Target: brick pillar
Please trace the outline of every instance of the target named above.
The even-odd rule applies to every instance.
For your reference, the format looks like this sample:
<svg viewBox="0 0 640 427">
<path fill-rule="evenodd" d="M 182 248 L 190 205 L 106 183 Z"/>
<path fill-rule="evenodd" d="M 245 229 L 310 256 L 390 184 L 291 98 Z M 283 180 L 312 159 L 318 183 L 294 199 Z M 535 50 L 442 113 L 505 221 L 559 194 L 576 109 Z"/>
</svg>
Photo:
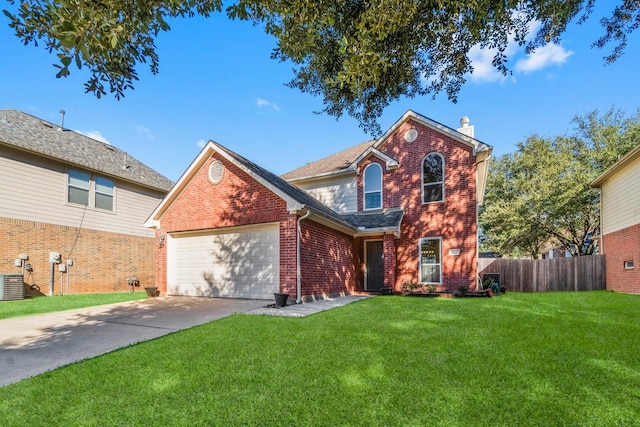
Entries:
<svg viewBox="0 0 640 427">
<path fill-rule="evenodd" d="M 384 257 L 384 286 L 388 287 L 393 289 L 395 284 L 396 255 L 395 242 L 395 238 L 393 234 L 385 234 L 384 237 L 383 247 Z"/>
</svg>

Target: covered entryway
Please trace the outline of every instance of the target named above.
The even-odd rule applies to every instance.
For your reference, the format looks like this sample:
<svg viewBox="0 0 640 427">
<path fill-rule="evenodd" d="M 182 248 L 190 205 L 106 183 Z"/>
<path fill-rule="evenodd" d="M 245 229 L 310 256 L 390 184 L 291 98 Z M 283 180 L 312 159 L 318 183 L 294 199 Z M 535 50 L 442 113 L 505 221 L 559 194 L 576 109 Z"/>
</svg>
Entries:
<svg viewBox="0 0 640 427">
<path fill-rule="evenodd" d="M 259 299 L 273 299 L 273 293 L 279 291 L 279 225 L 275 223 L 266 225 L 229 228 L 192 233 L 176 233 L 171 235 L 168 244 L 167 294 L 172 295 L 199 296 Z"/>
</svg>

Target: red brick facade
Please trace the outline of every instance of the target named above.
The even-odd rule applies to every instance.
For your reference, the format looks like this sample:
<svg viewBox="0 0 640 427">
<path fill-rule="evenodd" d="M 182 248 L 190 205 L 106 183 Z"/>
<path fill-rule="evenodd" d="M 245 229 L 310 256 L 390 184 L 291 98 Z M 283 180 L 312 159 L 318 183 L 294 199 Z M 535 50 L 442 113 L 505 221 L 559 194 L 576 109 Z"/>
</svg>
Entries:
<svg viewBox="0 0 640 427">
<path fill-rule="evenodd" d="M 404 124 L 377 149 L 398 161 L 399 167 L 387 170 L 384 161 L 372 155 L 360 164 L 361 172 L 372 162 L 378 162 L 383 167 L 383 208 L 403 207 L 404 214 L 400 239 L 395 240 L 395 271 L 391 269 L 389 258 L 389 243 L 385 237 L 385 286 L 388 281 L 397 292 L 405 282 L 419 282 L 419 239 L 427 237 L 442 237 L 442 272 L 443 282 L 441 288 L 454 291 L 460 286 L 467 286 L 474 290 L 477 284 L 476 181 L 476 169 L 473 148 L 412 120 Z M 428 153 L 439 153 L 444 159 L 445 173 L 444 202 L 422 204 L 422 162 Z M 363 210 L 363 173 L 358 175 L 358 209 Z M 411 143 L 404 141 L 403 134 L 411 128 L 418 130 L 418 138 Z"/>
<path fill-rule="evenodd" d="M 640 224 L 635 225 L 612 233 L 605 234 L 603 237 L 603 242 L 604 253 L 606 257 L 606 277 L 607 289 L 620 292 L 640 294 Z M 625 261 L 633 261 L 634 265 L 634 269 L 625 269 Z"/>
<path fill-rule="evenodd" d="M 357 290 L 362 290 L 362 270 L 360 266 L 360 258 L 355 240 L 350 236 L 343 234 L 325 226 L 309 220 L 303 220 L 301 224 L 302 229 L 301 238 L 301 281 L 302 295 L 324 296 L 342 293 L 352 293 Z"/>
<path fill-rule="evenodd" d="M 49 260 L 49 252 L 60 252 L 63 265 L 70 258 L 74 263 L 62 277 L 56 264 L 54 275 L 54 294 L 58 295 L 61 291 L 65 294 L 111 292 L 131 290 L 126 279 L 134 275 L 140 280 L 140 286 L 134 289 L 139 292 L 145 286 L 152 286 L 155 281 L 154 264 L 152 258 L 154 242 L 153 238 L 133 236 L 15 219 L 0 218 L 0 273 L 22 273 L 21 268 L 14 266 L 14 261 L 21 253 L 29 256 L 28 262 L 33 269 L 32 273 L 25 271 L 25 295 L 49 295 L 51 271 Z"/>
<path fill-rule="evenodd" d="M 281 291 L 295 295 L 297 275 L 296 262 L 296 215 L 292 215 L 287 211 L 286 202 L 222 156 L 215 155 L 204 163 L 162 216 L 161 225 L 156 231 L 156 266 L 157 286 L 162 293 L 167 291 L 167 260 L 166 245 L 160 245 L 160 237 L 172 232 L 190 231 L 268 223 L 279 222 L 280 232 L 280 275 Z M 225 166 L 224 179 L 218 184 L 213 184 L 209 181 L 208 174 L 209 167 L 214 160 L 218 160 Z"/>
<path fill-rule="evenodd" d="M 399 164 L 387 170 L 386 162 L 373 154 L 360 162 L 357 177 L 357 210 L 363 211 L 363 170 L 372 162 L 380 163 L 383 173 L 383 189 L 382 202 L 385 209 L 400 208 L 405 212 L 399 231 L 373 236 L 359 237 L 356 232 L 347 234 L 313 220 L 313 216 L 301 221 L 300 250 L 301 297 L 306 298 L 364 291 L 364 249 L 366 239 L 383 240 L 384 286 L 399 292 L 404 282 L 419 281 L 419 243 L 421 238 L 441 238 L 442 290 L 456 291 L 461 285 L 474 289 L 477 283 L 476 182 L 476 164 L 472 147 L 414 120 L 408 120 L 376 148 Z M 279 222 L 280 243 L 279 266 L 280 291 L 297 298 L 297 272 L 298 215 L 289 211 L 284 198 L 246 172 L 227 156 L 212 150 L 213 156 L 204 160 L 206 151 L 199 156 L 198 171 L 190 170 L 184 182 L 178 183 L 178 192 L 156 217 L 159 221 L 156 237 L 156 272 L 157 284 L 162 292 L 167 291 L 167 235 L 171 233 Z M 439 153 L 444 160 L 444 202 L 422 203 L 422 162 L 428 153 Z M 210 165 L 216 159 L 224 165 L 224 179 L 213 185 L 208 176 Z M 408 143 L 403 136 L 408 129 L 417 129 L 418 138 Z"/>
</svg>

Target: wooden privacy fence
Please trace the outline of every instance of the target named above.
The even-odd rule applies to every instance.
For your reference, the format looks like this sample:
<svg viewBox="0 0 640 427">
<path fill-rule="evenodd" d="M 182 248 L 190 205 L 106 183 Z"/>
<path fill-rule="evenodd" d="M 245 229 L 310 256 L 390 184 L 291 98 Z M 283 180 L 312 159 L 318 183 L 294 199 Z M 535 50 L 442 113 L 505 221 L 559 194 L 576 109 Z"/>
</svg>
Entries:
<svg viewBox="0 0 640 427">
<path fill-rule="evenodd" d="M 509 290 L 524 292 L 566 291 L 603 290 L 606 289 L 605 269 L 605 255 L 600 255 L 536 260 L 488 258 L 479 258 L 478 263 L 478 271 L 481 278 L 486 274 L 499 274 L 500 286 L 504 286 Z"/>
</svg>

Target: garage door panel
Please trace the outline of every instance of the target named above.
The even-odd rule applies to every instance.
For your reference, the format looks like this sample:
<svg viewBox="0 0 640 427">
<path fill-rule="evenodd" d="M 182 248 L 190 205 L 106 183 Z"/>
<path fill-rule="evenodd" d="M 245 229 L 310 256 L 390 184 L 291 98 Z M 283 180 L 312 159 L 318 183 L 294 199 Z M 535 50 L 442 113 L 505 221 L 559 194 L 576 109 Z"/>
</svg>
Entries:
<svg viewBox="0 0 640 427">
<path fill-rule="evenodd" d="M 268 299 L 273 299 L 273 293 L 279 291 L 279 232 L 277 224 L 266 227 L 228 232 L 223 234 L 213 232 L 209 234 L 194 236 L 172 235 L 168 256 L 170 261 L 168 290 L 170 294 Z"/>
</svg>

